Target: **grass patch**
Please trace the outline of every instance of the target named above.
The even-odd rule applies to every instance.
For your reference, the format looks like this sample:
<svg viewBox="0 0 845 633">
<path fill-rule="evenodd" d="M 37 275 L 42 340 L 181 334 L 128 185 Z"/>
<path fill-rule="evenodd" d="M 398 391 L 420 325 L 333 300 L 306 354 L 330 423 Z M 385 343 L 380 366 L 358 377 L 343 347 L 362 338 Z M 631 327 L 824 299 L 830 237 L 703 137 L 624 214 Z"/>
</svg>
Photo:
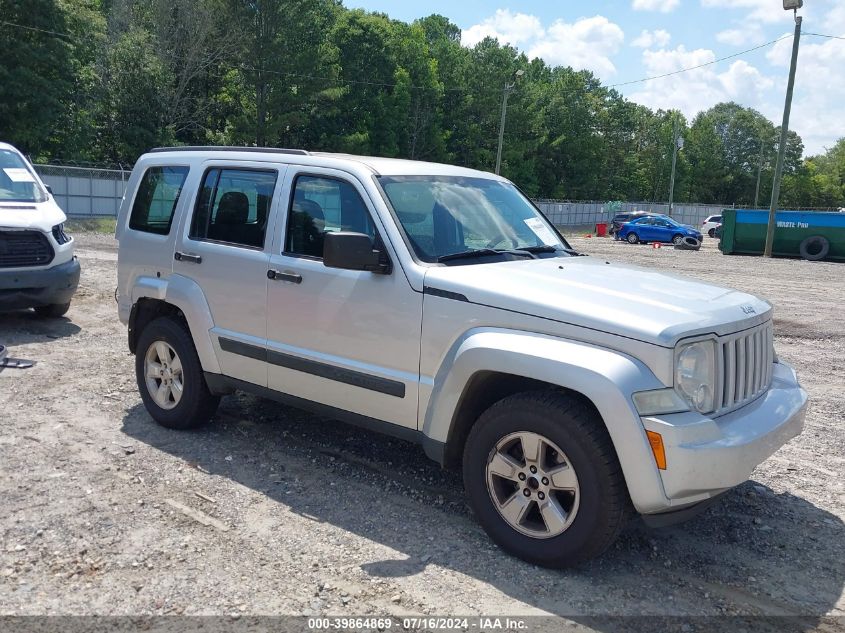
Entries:
<svg viewBox="0 0 845 633">
<path fill-rule="evenodd" d="M 66 221 L 65 226 L 68 232 L 114 233 L 116 228 L 116 218 L 110 217 L 95 217 L 93 218 L 71 218 Z"/>
</svg>

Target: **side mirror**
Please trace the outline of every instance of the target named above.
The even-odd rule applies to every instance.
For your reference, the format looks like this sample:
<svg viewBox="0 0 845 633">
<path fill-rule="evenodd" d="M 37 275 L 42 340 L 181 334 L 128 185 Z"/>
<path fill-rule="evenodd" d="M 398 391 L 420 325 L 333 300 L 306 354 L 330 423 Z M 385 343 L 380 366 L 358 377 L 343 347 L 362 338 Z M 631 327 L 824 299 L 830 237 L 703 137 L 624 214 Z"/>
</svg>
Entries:
<svg viewBox="0 0 845 633">
<path fill-rule="evenodd" d="M 54 195 L 53 191 L 51 186 L 45 184 L 45 187 L 48 193 L 52 196 Z"/>
<path fill-rule="evenodd" d="M 382 252 L 374 248 L 372 239 L 367 234 L 341 231 L 324 233 L 323 254 L 323 263 L 327 267 L 351 270 L 367 271 L 387 275 L 390 271 L 390 265 Z"/>
</svg>

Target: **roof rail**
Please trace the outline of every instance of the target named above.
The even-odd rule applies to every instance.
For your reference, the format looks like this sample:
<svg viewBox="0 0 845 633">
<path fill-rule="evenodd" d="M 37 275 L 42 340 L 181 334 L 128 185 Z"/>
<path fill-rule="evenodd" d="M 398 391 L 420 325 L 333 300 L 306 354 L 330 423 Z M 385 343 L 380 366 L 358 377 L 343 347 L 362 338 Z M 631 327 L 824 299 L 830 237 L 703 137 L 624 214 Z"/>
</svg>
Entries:
<svg viewBox="0 0 845 633">
<path fill-rule="evenodd" d="M 175 147 L 159 147 L 151 149 L 148 153 L 157 153 L 183 151 L 220 151 L 243 152 L 270 153 L 296 155 L 309 155 L 308 151 L 300 149 L 292 149 L 259 147 L 232 146 L 179 146 Z"/>
</svg>

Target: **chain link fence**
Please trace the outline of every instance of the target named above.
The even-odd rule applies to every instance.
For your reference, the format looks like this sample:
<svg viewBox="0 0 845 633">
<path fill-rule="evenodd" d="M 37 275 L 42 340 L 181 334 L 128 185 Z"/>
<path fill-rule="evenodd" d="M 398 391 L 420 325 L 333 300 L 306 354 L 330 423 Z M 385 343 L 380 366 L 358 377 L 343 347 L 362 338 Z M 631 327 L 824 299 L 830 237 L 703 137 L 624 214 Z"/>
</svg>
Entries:
<svg viewBox="0 0 845 633">
<path fill-rule="evenodd" d="M 660 214 L 669 214 L 669 203 L 641 202 L 632 202 L 570 201 L 548 200 L 543 199 L 534 201 L 552 223 L 560 227 L 592 227 L 598 223 L 609 223 L 615 214 L 637 211 L 641 211 Z M 681 223 L 695 226 L 703 223 L 706 218 L 712 215 L 720 215 L 726 205 L 688 204 L 676 204 L 673 210 L 672 217 Z"/>
<path fill-rule="evenodd" d="M 116 217 L 124 194 L 130 171 L 54 165 L 33 165 L 45 184 L 49 186 L 58 204 L 69 217 Z"/>
</svg>

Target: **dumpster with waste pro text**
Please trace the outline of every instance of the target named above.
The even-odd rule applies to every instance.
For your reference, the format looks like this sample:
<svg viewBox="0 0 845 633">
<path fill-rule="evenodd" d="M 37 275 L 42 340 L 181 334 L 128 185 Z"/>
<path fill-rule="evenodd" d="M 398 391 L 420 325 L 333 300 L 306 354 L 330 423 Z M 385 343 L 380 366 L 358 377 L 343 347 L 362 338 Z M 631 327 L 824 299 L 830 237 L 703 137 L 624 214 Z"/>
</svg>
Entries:
<svg viewBox="0 0 845 633">
<path fill-rule="evenodd" d="M 802 257 L 809 260 L 845 261 L 845 212 L 824 212 L 778 211 L 776 215 L 776 221 L 773 245 L 773 256 Z M 765 210 L 747 210 L 725 209 L 722 214 L 721 240 L 718 247 L 725 254 L 762 254 L 765 246 L 769 212 Z"/>
</svg>

